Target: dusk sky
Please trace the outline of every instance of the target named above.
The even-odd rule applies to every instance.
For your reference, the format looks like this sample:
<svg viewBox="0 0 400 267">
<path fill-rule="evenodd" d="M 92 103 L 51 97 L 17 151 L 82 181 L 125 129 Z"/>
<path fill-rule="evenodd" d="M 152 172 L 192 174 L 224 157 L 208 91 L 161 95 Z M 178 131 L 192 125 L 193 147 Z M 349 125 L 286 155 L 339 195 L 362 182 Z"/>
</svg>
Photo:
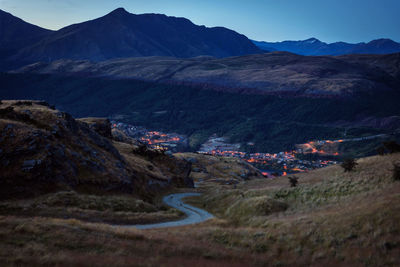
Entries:
<svg viewBox="0 0 400 267">
<path fill-rule="evenodd" d="M 353 43 L 372 40 L 379 38 L 390 38 L 396 41 L 400 42 L 400 0 L 300 0 L 205 0 L 139 0 L 0 0 L 0 9 L 8 12 L 29 22 L 46 28 L 55 30 L 71 24 L 93 19 L 104 15 L 119 7 L 124 7 L 128 12 L 137 14 L 146 13 L 160 13 L 172 16 L 186 17 L 196 24 L 209 26 L 223 26 L 244 34 L 251 39 L 268 41 L 299 40 L 315 37 L 326 42 L 344 41 Z"/>
</svg>

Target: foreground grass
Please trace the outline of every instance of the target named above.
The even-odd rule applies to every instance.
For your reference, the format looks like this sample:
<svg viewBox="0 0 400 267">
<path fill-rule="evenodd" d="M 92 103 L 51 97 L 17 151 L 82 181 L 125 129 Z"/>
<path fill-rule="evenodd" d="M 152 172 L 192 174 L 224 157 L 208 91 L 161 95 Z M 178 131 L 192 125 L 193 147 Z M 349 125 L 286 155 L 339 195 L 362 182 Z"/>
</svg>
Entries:
<svg viewBox="0 0 400 267">
<path fill-rule="evenodd" d="M 392 163 L 400 160 L 400 154 L 361 159 L 355 172 L 345 173 L 338 165 L 299 175 L 299 187 L 290 188 L 286 176 L 271 180 L 254 180 L 239 184 L 235 188 L 231 185 L 209 186 L 203 196 L 189 201 L 212 212 L 218 218 L 198 225 L 165 229 L 139 230 L 128 228 L 114 227 L 104 224 L 86 223 L 79 220 L 41 217 L 34 218 L 11 215 L 0 216 L 0 265 L 17 265 L 144 266 L 319 266 L 400 266 L 400 183 L 391 179 Z M 118 209 L 114 201 L 105 204 L 109 210 Z M 75 206 L 86 208 L 78 202 Z M 47 197 L 40 203 L 47 203 Z M 95 205 L 93 209 L 102 208 Z"/>
<path fill-rule="evenodd" d="M 98 222 L 120 224 L 138 224 L 176 220 L 182 217 L 183 213 L 179 212 L 178 210 L 172 209 L 159 202 L 155 204 L 151 204 L 135 198 L 129 195 L 102 195 L 104 196 L 95 195 L 79 194 L 72 191 L 63 191 L 46 195 L 30 199 L 4 201 L 0 202 L 0 215 L 29 216 L 36 216 L 56 218 L 70 218 L 93 222 Z"/>
</svg>

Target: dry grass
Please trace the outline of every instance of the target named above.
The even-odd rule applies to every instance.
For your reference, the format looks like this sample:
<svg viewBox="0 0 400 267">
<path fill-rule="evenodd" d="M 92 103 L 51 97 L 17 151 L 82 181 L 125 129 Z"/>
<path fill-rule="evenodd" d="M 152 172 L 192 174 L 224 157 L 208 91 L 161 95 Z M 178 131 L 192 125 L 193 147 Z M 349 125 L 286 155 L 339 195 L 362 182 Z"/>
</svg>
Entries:
<svg viewBox="0 0 400 267">
<path fill-rule="evenodd" d="M 238 185 L 236 190 L 231 186 L 204 187 L 204 197 L 190 200 L 212 212 L 219 218 L 197 225 L 165 229 L 142 230 L 117 228 L 102 224 L 86 223 L 76 220 L 41 218 L 25 218 L 10 216 L 0 216 L 0 265 L 47 265 L 150 266 L 351 266 L 400 266 L 400 183 L 392 180 L 392 162 L 399 160 L 400 154 L 380 157 L 372 157 L 359 160 L 359 164 L 354 172 L 346 173 L 338 166 L 330 167 L 299 175 L 299 186 L 295 188 L 290 187 L 286 177 L 269 180 L 254 180 Z"/>
<path fill-rule="evenodd" d="M 2 238 L 0 244 L 0 263 L 4 265 L 61 265 L 100 266 L 168 266 L 172 265 L 185 266 L 189 265 L 198 266 L 236 266 L 243 265 L 248 256 L 244 259 L 239 258 L 240 254 L 232 259 L 228 250 L 217 244 L 210 247 L 213 251 L 207 250 L 207 243 L 203 241 L 193 242 L 181 234 L 177 235 L 164 231 L 141 231 L 134 229 L 120 229 L 103 225 L 83 223 L 75 220 L 69 220 L 38 218 L 32 220 L 7 216 L 9 217 L 0 217 L 0 234 Z"/>
<path fill-rule="evenodd" d="M 29 216 L 36 216 L 56 218 L 72 218 L 90 222 L 98 222 L 120 224 L 138 224 L 158 222 L 176 220 L 182 217 L 183 213 L 168 207 L 161 203 L 151 204 L 135 198 L 130 195 L 102 195 L 104 196 L 95 195 L 79 194 L 72 191 L 63 191 L 29 199 L 4 201 L 0 202 L 0 214 L 5 215 L 11 215 L 28 217 Z"/>
<path fill-rule="evenodd" d="M 233 184 L 237 184 L 252 179 L 263 178 L 263 177 L 259 170 L 255 168 L 251 165 L 239 159 L 231 157 L 223 157 L 194 153 L 178 153 L 174 155 L 179 158 L 183 158 L 192 162 L 192 170 L 190 176 L 194 181 L 198 183 L 200 187 L 205 187 L 209 186 L 214 187 L 216 183 L 222 185 Z"/>
</svg>

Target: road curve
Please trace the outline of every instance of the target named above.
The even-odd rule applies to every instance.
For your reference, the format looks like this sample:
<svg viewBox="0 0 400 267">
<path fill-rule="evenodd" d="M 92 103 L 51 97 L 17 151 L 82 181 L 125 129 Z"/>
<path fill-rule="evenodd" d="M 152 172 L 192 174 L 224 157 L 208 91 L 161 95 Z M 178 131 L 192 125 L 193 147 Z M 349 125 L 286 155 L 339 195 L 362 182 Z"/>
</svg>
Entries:
<svg viewBox="0 0 400 267">
<path fill-rule="evenodd" d="M 177 209 L 185 213 L 187 217 L 181 220 L 176 221 L 172 221 L 160 223 L 139 225 L 133 225 L 128 227 L 135 227 L 139 229 L 148 229 L 169 227 L 182 226 L 186 225 L 199 223 L 205 221 L 214 217 L 214 216 L 206 211 L 184 203 L 181 198 L 183 198 L 202 195 L 198 193 L 178 193 L 176 194 L 172 194 L 168 195 L 163 198 L 163 202 L 169 206 Z"/>
</svg>

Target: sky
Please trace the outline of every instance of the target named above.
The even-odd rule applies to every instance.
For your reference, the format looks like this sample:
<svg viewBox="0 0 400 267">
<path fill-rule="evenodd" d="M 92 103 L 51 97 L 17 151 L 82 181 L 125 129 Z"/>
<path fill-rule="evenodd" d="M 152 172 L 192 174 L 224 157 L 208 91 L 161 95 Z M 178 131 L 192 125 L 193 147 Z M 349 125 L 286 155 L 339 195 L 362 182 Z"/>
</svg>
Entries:
<svg viewBox="0 0 400 267">
<path fill-rule="evenodd" d="M 100 17 L 119 7 L 124 7 L 128 12 L 136 14 L 149 13 L 161 13 L 171 16 L 186 17 L 196 24 L 209 27 L 222 26 L 229 28 L 245 35 L 251 39 L 266 41 L 301 40 L 314 37 L 326 42 L 346 41 L 351 43 L 364 42 L 380 38 L 390 38 L 400 43 L 400 0 L 0 0 L 0 8 L 30 23 L 46 28 L 56 30 L 69 25 Z"/>
</svg>

